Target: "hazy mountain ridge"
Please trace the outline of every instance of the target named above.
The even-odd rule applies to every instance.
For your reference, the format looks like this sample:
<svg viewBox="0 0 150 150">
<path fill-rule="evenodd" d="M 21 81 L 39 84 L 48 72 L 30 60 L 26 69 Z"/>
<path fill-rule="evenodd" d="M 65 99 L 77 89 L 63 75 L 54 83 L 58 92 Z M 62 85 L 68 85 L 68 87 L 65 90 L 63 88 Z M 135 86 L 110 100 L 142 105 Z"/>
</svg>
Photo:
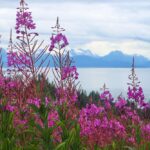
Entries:
<svg viewBox="0 0 150 150">
<path fill-rule="evenodd" d="M 75 65 L 78 67 L 86 68 L 90 67 L 101 68 L 127 68 L 131 67 L 132 63 L 132 61 L 133 55 L 129 55 L 125 54 L 118 50 L 110 52 L 108 55 L 103 56 L 99 56 L 94 54 L 89 50 L 84 50 L 80 49 L 79 51 L 71 50 L 70 53 L 71 56 Z M 150 66 L 150 60 L 143 56 L 139 55 L 134 55 L 135 57 L 135 66 L 139 68 L 149 68 Z M 7 65 L 7 55 L 5 50 L 2 50 L 2 56 L 4 64 L 4 67 L 8 66 Z M 50 56 L 51 64 L 51 66 L 54 66 L 53 62 Z M 43 67 L 45 67 L 48 60 L 43 65 Z M 39 63 L 37 65 L 41 63 L 39 61 Z M 46 56 L 47 55 L 43 56 L 46 57 Z"/>
<path fill-rule="evenodd" d="M 88 52 L 89 53 L 85 54 L 86 52 L 87 51 L 83 51 L 83 53 L 78 53 L 73 50 L 71 50 L 71 55 L 73 58 L 75 62 L 78 67 L 103 67 L 110 68 L 108 67 L 117 68 L 126 68 L 131 67 L 133 55 L 129 55 L 125 54 L 118 50 L 110 52 L 108 55 L 102 56 L 98 56 Z M 135 57 L 135 66 L 138 67 L 145 68 L 150 67 L 150 60 L 143 56 L 139 55 L 134 55 Z"/>
</svg>

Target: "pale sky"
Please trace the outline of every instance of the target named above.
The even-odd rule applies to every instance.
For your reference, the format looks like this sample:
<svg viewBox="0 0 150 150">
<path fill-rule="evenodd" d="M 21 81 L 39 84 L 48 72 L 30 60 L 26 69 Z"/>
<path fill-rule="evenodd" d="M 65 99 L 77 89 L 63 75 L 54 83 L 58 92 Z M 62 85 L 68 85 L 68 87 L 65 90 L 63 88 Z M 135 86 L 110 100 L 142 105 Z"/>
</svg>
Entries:
<svg viewBox="0 0 150 150">
<path fill-rule="evenodd" d="M 69 48 L 77 50 L 80 49 L 91 50 L 95 54 L 102 56 L 105 55 L 114 50 L 120 50 L 127 54 L 139 54 L 149 58 L 150 60 L 150 0 L 86 0 L 26 0 L 32 13 L 33 18 L 37 25 L 36 31 L 40 33 L 39 40 L 44 40 L 48 45 L 50 35 L 52 31 L 50 26 L 54 26 L 58 15 L 60 19 L 60 23 L 66 30 L 65 34 L 68 38 L 70 44 Z M 7 47 L 9 35 L 10 28 L 14 29 L 15 25 L 16 7 L 20 6 L 19 5 L 19 0 L 0 0 L 0 34 L 2 35 L 1 44 L 3 47 Z M 15 30 L 12 31 L 15 33 Z"/>
</svg>

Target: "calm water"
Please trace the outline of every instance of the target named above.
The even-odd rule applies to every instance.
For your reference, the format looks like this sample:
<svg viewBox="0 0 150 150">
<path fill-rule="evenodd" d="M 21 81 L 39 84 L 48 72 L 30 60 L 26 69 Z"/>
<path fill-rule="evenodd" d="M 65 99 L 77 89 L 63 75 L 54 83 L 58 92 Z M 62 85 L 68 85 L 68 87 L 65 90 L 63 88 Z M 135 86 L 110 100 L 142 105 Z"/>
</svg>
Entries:
<svg viewBox="0 0 150 150">
<path fill-rule="evenodd" d="M 131 69 L 129 68 L 78 68 L 79 76 L 79 80 L 82 88 L 86 90 L 88 93 L 93 90 L 100 92 L 100 88 L 102 88 L 105 82 L 106 85 L 109 89 L 114 97 L 117 97 L 122 91 L 122 93 L 126 98 L 126 95 L 128 87 L 127 82 L 129 82 L 128 76 L 131 72 Z M 147 100 L 150 100 L 150 69 L 136 69 L 136 73 L 139 79 L 140 82 L 141 80 L 141 85 L 143 88 L 144 93 Z M 52 79 L 52 75 L 50 79 L 51 81 Z"/>
<path fill-rule="evenodd" d="M 100 93 L 100 88 L 104 86 L 102 85 L 105 83 L 107 87 L 108 87 L 114 97 L 116 97 L 122 92 L 125 97 L 127 92 L 128 87 L 127 82 L 129 82 L 128 76 L 131 72 L 131 69 L 129 68 L 85 68 L 83 69 L 79 68 L 78 70 L 79 74 L 79 79 L 83 89 L 86 89 L 88 93 L 89 92 L 92 90 L 99 91 Z M 150 100 L 150 69 L 136 69 L 136 73 L 139 79 L 140 82 L 141 80 L 141 85 L 143 88 L 144 93 L 147 100 Z"/>
</svg>

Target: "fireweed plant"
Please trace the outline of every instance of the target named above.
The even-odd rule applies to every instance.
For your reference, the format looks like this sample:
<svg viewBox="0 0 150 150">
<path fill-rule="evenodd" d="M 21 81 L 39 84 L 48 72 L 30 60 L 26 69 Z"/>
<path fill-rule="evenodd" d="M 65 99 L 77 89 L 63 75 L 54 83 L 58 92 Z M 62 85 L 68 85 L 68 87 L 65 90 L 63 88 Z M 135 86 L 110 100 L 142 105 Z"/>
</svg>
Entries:
<svg viewBox="0 0 150 150">
<path fill-rule="evenodd" d="M 50 54 L 45 52 L 48 50 L 48 45 L 43 48 L 42 44 L 43 46 L 44 41 L 40 42 L 37 41 L 38 33 L 34 31 L 36 29 L 36 25 L 33 20 L 32 18 L 32 14 L 29 10 L 28 6 L 24 0 L 20 0 L 20 5 L 17 9 L 15 30 L 16 30 L 17 37 L 16 38 L 17 40 L 14 45 L 11 37 L 10 40 L 8 52 L 8 62 L 7 64 L 9 68 L 10 74 L 14 73 L 21 77 L 25 87 L 28 86 L 29 88 L 29 94 L 34 96 L 39 96 L 37 91 L 35 87 L 35 81 L 38 77 L 39 74 L 43 74 L 46 77 L 49 71 L 49 67 L 50 61 L 47 63 L 45 68 L 42 67 L 44 63 L 46 63 L 47 60 Z M 40 88 L 44 87 L 42 83 Z"/>
<path fill-rule="evenodd" d="M 78 74 L 76 66 L 74 65 L 71 56 L 70 58 L 68 47 L 69 43 L 67 38 L 64 33 L 65 30 L 60 26 L 59 19 L 57 17 L 56 25 L 52 27 L 53 31 L 50 38 L 50 42 L 47 46 L 43 46 L 44 41 L 38 43 L 38 33 L 35 31 L 36 25 L 29 10 L 28 6 L 24 0 L 21 0 L 17 10 L 15 31 L 17 36 L 13 41 L 12 36 L 12 29 L 10 32 L 10 38 L 7 51 L 7 72 L 3 73 L 3 68 L 2 57 L 0 57 L 0 150 L 11 150 L 30 149 L 35 150 L 39 149 L 50 150 L 98 150 L 102 149 L 107 150 L 123 150 L 127 149 L 148 150 L 150 149 L 150 103 L 146 102 L 142 88 L 136 74 L 134 58 L 133 59 L 131 74 L 129 78 L 127 97 L 126 99 L 121 93 L 115 100 L 105 84 L 101 90 L 100 94 L 92 92 L 90 98 L 82 93 L 82 95 L 78 89 Z M 50 58 L 52 58 L 54 66 L 52 69 L 54 76 L 54 86 L 51 86 L 46 79 L 49 71 Z M 84 98 L 85 103 L 84 107 L 80 107 L 83 99 Z M 48 67 L 42 67 L 46 65 Z"/>
<path fill-rule="evenodd" d="M 132 101 L 133 103 L 134 104 L 139 107 L 145 109 L 148 107 L 150 107 L 150 105 L 148 103 L 144 102 L 144 98 L 145 99 L 142 87 L 140 87 L 140 81 L 139 83 L 138 78 L 135 72 L 135 61 L 133 56 L 133 60 L 131 74 L 129 76 L 130 81 L 131 79 L 131 83 L 128 83 L 129 87 L 128 88 L 128 94 L 127 92 L 128 96 L 128 99 Z"/>
<path fill-rule="evenodd" d="M 67 38 L 62 32 L 63 32 L 66 30 L 60 26 L 59 22 L 59 18 L 57 18 L 56 24 L 53 28 L 52 26 L 53 31 L 52 35 L 50 39 L 50 45 L 49 50 L 53 59 L 54 65 L 53 73 L 54 75 L 54 80 L 57 90 L 57 96 L 61 98 L 61 91 L 62 93 L 63 94 L 72 93 L 72 96 L 76 97 L 76 89 L 77 85 L 76 81 L 78 78 L 78 74 L 76 66 L 73 66 L 72 63 L 72 59 L 70 58 L 69 51 L 67 48 L 67 47 L 69 44 Z M 76 98 L 74 98 L 73 101 L 76 101 Z M 67 96 L 71 96 L 70 94 Z"/>
</svg>

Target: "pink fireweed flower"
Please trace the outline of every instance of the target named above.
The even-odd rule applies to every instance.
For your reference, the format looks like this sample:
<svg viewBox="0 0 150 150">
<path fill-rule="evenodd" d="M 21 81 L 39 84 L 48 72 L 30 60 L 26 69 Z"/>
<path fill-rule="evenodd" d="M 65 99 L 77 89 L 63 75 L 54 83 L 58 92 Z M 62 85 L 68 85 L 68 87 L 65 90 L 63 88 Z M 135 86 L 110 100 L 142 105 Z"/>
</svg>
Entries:
<svg viewBox="0 0 150 150">
<path fill-rule="evenodd" d="M 132 89 L 129 85 L 128 90 L 128 94 L 127 92 L 128 98 L 128 99 L 132 99 L 133 100 L 141 107 L 142 107 L 144 100 L 145 96 L 144 98 L 144 95 L 142 87 L 132 87 Z"/>
<path fill-rule="evenodd" d="M 135 137 L 129 137 L 127 141 L 132 144 L 135 145 L 136 144 L 136 140 Z"/>
<path fill-rule="evenodd" d="M 3 87 L 5 84 L 5 77 L 1 75 L 0 76 L 0 87 Z"/>
<path fill-rule="evenodd" d="M 6 86 L 8 87 L 6 88 L 10 88 L 9 89 L 17 87 L 17 82 L 13 81 L 8 81 Z"/>
<path fill-rule="evenodd" d="M 60 87 L 56 89 L 56 96 L 58 100 L 56 103 L 59 105 L 62 105 L 63 103 L 67 103 L 67 96 L 68 98 L 67 91 L 63 88 Z"/>
<path fill-rule="evenodd" d="M 12 66 L 17 63 L 19 62 L 15 59 L 17 58 L 17 53 L 15 52 L 8 52 L 7 55 L 7 63 L 8 67 Z"/>
<path fill-rule="evenodd" d="M 107 110 L 111 109 L 111 105 L 109 101 L 107 100 L 104 101 L 105 107 Z"/>
<path fill-rule="evenodd" d="M 142 101 L 140 101 L 139 104 L 142 109 L 150 109 L 150 103 Z"/>
<path fill-rule="evenodd" d="M 111 102 L 114 100 L 114 99 L 109 91 L 105 90 L 107 91 L 104 91 L 104 92 L 100 94 L 100 99 L 103 100 L 107 100 Z"/>
<path fill-rule="evenodd" d="M 111 103 L 112 103 L 114 99 L 111 94 L 108 90 L 104 90 L 100 95 L 100 100 L 104 101 L 104 104 L 106 109 L 110 109 L 111 107 Z"/>
<path fill-rule="evenodd" d="M 96 144 L 101 147 L 105 146 L 112 143 L 114 139 L 115 140 L 119 140 L 121 138 L 125 139 L 126 137 L 126 131 L 124 126 L 118 121 L 114 119 L 110 119 L 110 121 L 106 116 L 106 112 L 105 112 L 103 107 L 99 107 L 94 104 L 90 104 L 92 105 L 87 105 L 85 109 L 84 107 L 80 112 L 79 118 L 79 122 L 81 130 L 81 137 L 86 138 L 89 145 L 92 146 L 91 149 L 93 148 L 95 144 Z"/>
<path fill-rule="evenodd" d="M 5 106 L 5 110 L 12 112 L 15 110 L 15 107 L 8 104 L 8 105 Z"/>
<path fill-rule="evenodd" d="M 66 36 L 61 33 L 56 34 L 58 35 L 52 35 L 51 39 L 50 37 L 51 42 L 50 46 L 49 51 L 51 51 L 55 48 L 58 43 L 60 46 L 59 48 L 61 49 L 65 47 L 69 44 L 67 40 Z"/>
<path fill-rule="evenodd" d="M 25 34 L 25 32 L 21 29 L 23 28 L 27 28 L 29 30 L 35 29 L 36 27 L 35 23 L 33 22 L 31 12 L 28 12 L 26 9 L 26 12 L 18 11 L 16 17 L 16 28 L 15 26 L 16 32 L 17 34 L 22 33 L 20 34 Z"/>
<path fill-rule="evenodd" d="M 77 102 L 78 96 L 76 91 L 71 92 L 67 89 L 63 88 L 57 88 L 56 91 L 56 96 L 58 100 L 56 103 L 58 104 L 56 105 L 63 105 L 65 103 L 68 105 L 72 104 L 70 105 L 75 104 L 76 100 Z"/>
<path fill-rule="evenodd" d="M 18 125 L 26 125 L 28 121 L 26 120 L 21 120 L 19 119 L 14 122 Z"/>
<path fill-rule="evenodd" d="M 94 126 L 96 127 L 100 126 L 101 122 L 99 119 L 95 119 L 94 122 Z"/>
<path fill-rule="evenodd" d="M 38 107 L 39 108 L 40 108 L 41 102 L 41 100 L 37 98 L 32 98 L 34 99 L 29 99 L 27 100 L 28 104 L 32 104 Z"/>
<path fill-rule="evenodd" d="M 64 67 L 62 71 L 62 80 L 64 80 L 71 77 L 71 78 L 78 79 L 78 75 L 80 74 L 78 74 L 76 66 L 73 66 L 69 67 Z"/>
<path fill-rule="evenodd" d="M 133 124 L 139 124 L 140 122 L 140 118 L 136 111 L 131 108 L 132 107 L 124 106 L 125 107 L 121 108 L 122 112 L 121 113 L 121 118 L 125 121 L 131 120 Z"/>
<path fill-rule="evenodd" d="M 57 111 L 51 111 L 48 116 L 48 127 L 53 127 L 55 125 L 56 121 L 58 121 L 59 118 L 58 113 Z"/>
<path fill-rule="evenodd" d="M 53 110 L 50 110 L 48 114 L 48 118 L 47 119 L 48 123 L 48 127 L 50 128 L 54 126 L 54 125 L 57 123 L 55 122 L 59 120 L 59 116 L 57 111 Z M 40 116 L 36 114 L 35 116 L 35 120 L 37 124 L 38 123 L 43 129 L 44 125 L 43 122 L 40 117 Z"/>
<path fill-rule="evenodd" d="M 124 98 L 120 97 L 119 96 L 118 100 L 115 105 L 117 109 L 118 108 L 120 109 L 123 108 L 127 103 L 127 102 Z"/>
<path fill-rule="evenodd" d="M 114 119 L 115 120 L 111 119 L 113 120 L 110 120 L 109 125 L 110 123 L 110 127 L 115 134 L 114 137 L 117 138 L 119 137 L 117 136 L 124 138 L 126 137 L 126 131 L 124 130 L 126 130 L 124 126 L 118 121 Z"/>
<path fill-rule="evenodd" d="M 7 55 L 7 63 L 8 67 L 20 65 L 18 66 L 27 66 L 25 65 L 30 66 L 31 65 L 31 61 L 29 57 L 26 55 L 21 53 L 13 52 L 8 52 Z"/>
<path fill-rule="evenodd" d="M 150 123 L 145 125 L 144 124 L 141 128 L 142 134 L 142 136 L 145 140 L 150 141 Z"/>
<path fill-rule="evenodd" d="M 75 103 L 77 101 L 78 97 L 77 93 L 75 92 L 71 94 L 70 93 L 69 98 L 71 103 Z"/>
</svg>

